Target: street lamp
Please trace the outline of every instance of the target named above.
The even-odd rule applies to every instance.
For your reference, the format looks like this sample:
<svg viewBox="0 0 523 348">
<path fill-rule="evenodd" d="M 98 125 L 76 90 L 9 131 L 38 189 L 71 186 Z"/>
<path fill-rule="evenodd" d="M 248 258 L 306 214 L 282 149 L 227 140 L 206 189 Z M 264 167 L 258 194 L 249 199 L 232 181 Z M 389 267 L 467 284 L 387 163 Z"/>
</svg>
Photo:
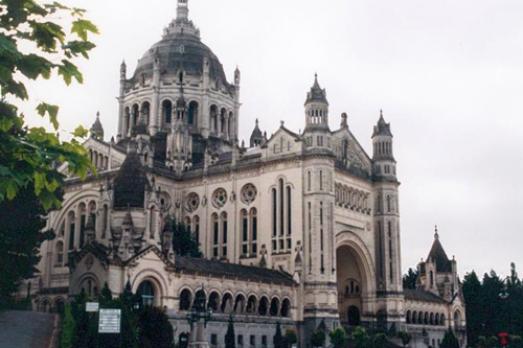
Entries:
<svg viewBox="0 0 523 348">
<path fill-rule="evenodd" d="M 211 320 L 212 314 L 212 310 L 207 304 L 205 293 L 203 285 L 202 286 L 202 290 L 197 292 L 194 303 L 190 311 L 187 315 L 187 319 L 192 329 L 194 323 L 200 322 L 202 320 L 204 321 L 204 325 L 206 328 L 207 322 Z"/>
</svg>

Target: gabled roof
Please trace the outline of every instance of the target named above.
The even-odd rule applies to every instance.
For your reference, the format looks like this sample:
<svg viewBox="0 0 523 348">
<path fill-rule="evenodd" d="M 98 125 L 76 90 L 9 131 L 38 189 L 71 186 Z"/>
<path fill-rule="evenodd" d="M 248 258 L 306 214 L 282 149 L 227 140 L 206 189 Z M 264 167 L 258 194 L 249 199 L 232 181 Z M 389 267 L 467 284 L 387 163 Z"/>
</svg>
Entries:
<svg viewBox="0 0 523 348">
<path fill-rule="evenodd" d="M 436 270 L 439 272 L 449 273 L 452 272 L 452 266 L 450 261 L 439 239 L 439 236 L 436 232 L 434 241 L 426 261 L 434 260 L 436 264 Z"/>
</svg>

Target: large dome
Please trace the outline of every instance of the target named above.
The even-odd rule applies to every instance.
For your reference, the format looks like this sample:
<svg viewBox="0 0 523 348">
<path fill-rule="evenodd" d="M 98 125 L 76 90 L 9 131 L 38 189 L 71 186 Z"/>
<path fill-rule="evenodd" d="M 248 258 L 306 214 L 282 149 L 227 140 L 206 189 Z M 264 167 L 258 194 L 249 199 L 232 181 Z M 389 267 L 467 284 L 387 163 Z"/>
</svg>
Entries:
<svg viewBox="0 0 523 348">
<path fill-rule="evenodd" d="M 139 61 L 133 78 L 140 78 L 143 74 L 147 77 L 152 76 L 155 57 L 158 57 L 160 62 L 160 70 L 162 74 L 169 73 L 175 74 L 182 69 L 189 75 L 196 76 L 201 76 L 203 73 L 203 68 L 204 58 L 207 58 L 209 62 L 210 78 L 222 84 L 228 86 L 228 84 L 223 67 L 216 55 L 212 52 L 210 48 L 201 42 L 198 36 L 189 34 L 179 33 L 173 35 L 165 35 L 163 39 L 151 47 L 143 56 Z"/>
</svg>

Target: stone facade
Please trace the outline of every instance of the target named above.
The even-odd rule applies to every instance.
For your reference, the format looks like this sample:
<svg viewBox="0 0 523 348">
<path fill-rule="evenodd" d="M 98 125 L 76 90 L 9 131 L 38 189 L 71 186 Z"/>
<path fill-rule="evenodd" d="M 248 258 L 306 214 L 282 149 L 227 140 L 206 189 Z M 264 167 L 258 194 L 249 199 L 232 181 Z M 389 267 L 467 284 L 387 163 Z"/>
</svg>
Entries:
<svg viewBox="0 0 523 348">
<path fill-rule="evenodd" d="M 369 157 L 351 132 L 346 114 L 342 115 L 339 129 L 330 130 L 328 97 L 316 78 L 305 100 L 305 131 L 299 135 L 286 128 L 283 122 L 270 138 L 256 124 L 248 148 L 239 144 L 240 72 L 235 70 L 233 83 L 228 82 L 219 59 L 201 42 L 199 31 L 188 18 L 187 0 L 178 0 L 178 17 L 166 28 L 163 38 L 142 56 L 134 75 L 128 79 L 125 62 L 121 67 L 118 134 L 107 143 L 98 117 L 86 146 L 98 173 L 84 181 L 71 177 L 67 179 L 63 209 L 49 213 L 48 226 L 56 231 L 57 238 L 42 245 L 41 275 L 27 289 L 34 294 L 35 308 L 41 310 L 59 309 L 69 298 L 83 290 L 93 297 L 106 282 L 114 295 L 120 294 L 127 283 L 149 303 L 166 308 L 178 338 L 188 333 L 187 313 L 199 291 L 204 291 L 207 303 L 215 312 L 206 332 L 211 346 L 223 347 L 228 316 L 234 313 L 239 346 L 272 347 L 276 322 L 299 333 L 301 347 L 307 347 L 310 333 L 319 329 L 329 331 L 340 325 L 350 328 L 359 325 L 388 330 L 406 330 L 414 334 L 413 347 L 438 347 L 446 327 L 454 327 L 464 347 L 465 310 L 455 260 L 449 261 L 437 237 L 428 258 L 419 265 L 420 275 L 418 289 L 404 291 L 402 281 L 398 187 L 391 129 L 381 113 L 372 135 L 373 155 Z M 174 255 L 172 249 L 172 232 L 165 225 L 172 218 L 189 225 L 205 257 L 200 260 Z"/>
</svg>

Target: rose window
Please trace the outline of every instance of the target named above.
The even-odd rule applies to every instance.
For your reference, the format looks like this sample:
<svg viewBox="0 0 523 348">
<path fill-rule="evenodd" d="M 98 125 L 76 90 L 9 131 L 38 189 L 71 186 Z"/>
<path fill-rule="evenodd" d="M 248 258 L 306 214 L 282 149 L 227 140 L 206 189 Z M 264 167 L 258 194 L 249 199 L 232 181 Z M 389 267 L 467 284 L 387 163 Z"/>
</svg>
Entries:
<svg viewBox="0 0 523 348">
<path fill-rule="evenodd" d="M 194 193 L 190 193 L 187 197 L 186 205 L 189 212 L 194 212 L 199 207 L 200 199 L 198 195 L 199 194 L 192 192 Z"/>
<path fill-rule="evenodd" d="M 241 193 L 241 200 L 246 204 L 251 204 L 255 199 L 257 195 L 257 191 L 256 187 L 252 184 L 247 184 L 242 188 Z"/>
<path fill-rule="evenodd" d="M 212 198 L 213 205 L 217 208 L 221 208 L 222 207 L 226 204 L 227 200 L 227 195 L 226 191 L 222 188 L 220 188 L 215 191 L 214 192 Z"/>
</svg>

